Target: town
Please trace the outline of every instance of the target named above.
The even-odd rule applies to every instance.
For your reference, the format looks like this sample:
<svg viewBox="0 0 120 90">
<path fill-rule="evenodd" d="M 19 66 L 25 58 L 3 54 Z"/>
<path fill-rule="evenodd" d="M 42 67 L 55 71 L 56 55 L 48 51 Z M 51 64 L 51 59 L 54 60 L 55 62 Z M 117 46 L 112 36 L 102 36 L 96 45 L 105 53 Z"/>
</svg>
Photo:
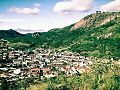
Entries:
<svg viewBox="0 0 120 90">
<path fill-rule="evenodd" d="M 0 78 L 3 78 L 7 80 L 8 81 L 15 81 L 17 80 L 26 78 L 31 77 L 38 77 L 47 78 L 56 77 L 62 74 L 63 74 L 66 76 L 71 76 L 76 74 L 80 75 L 81 73 L 88 72 L 90 71 L 90 67 L 93 63 L 90 58 L 82 56 L 79 55 L 81 54 L 65 51 L 62 52 L 57 50 L 47 49 L 38 48 L 34 50 L 30 51 L 29 50 L 27 51 L 15 50 L 8 45 L 8 41 L 3 39 L 1 39 L 0 42 Z"/>
</svg>

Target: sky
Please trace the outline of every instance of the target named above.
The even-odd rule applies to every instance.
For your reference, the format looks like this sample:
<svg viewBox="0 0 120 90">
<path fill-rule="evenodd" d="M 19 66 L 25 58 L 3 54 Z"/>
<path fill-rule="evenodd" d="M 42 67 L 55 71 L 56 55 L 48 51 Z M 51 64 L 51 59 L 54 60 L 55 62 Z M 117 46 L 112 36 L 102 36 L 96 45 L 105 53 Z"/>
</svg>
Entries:
<svg viewBox="0 0 120 90">
<path fill-rule="evenodd" d="M 45 32 L 51 29 L 56 28 L 61 28 L 69 25 L 79 21 L 81 18 L 85 17 L 85 16 L 100 10 L 101 11 L 106 11 L 110 12 L 115 11 L 120 11 L 120 0 L 0 0 L 0 30 L 4 30 L 13 29 L 21 33 L 26 33 L 41 32 Z"/>
</svg>

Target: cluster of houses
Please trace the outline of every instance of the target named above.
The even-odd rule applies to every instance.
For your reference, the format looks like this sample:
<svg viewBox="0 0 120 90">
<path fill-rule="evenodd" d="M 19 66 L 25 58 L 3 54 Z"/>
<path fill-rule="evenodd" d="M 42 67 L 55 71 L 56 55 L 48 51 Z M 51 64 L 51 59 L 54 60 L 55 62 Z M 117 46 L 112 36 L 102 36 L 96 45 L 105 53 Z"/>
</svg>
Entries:
<svg viewBox="0 0 120 90">
<path fill-rule="evenodd" d="M 32 51 L 27 51 L 15 50 L 7 45 L 7 41 L 2 39 L 1 41 L 0 39 L 0 78 L 7 78 L 7 80 L 15 80 L 22 79 L 30 77 L 46 77 L 44 78 L 56 77 L 62 74 L 63 74 L 66 76 L 71 76 L 77 74 L 85 73 L 90 71 L 90 66 L 92 63 L 91 59 L 83 56 L 80 56 L 80 54 L 67 51 L 65 51 L 63 52 L 51 49 L 46 49 L 38 48 Z"/>
</svg>

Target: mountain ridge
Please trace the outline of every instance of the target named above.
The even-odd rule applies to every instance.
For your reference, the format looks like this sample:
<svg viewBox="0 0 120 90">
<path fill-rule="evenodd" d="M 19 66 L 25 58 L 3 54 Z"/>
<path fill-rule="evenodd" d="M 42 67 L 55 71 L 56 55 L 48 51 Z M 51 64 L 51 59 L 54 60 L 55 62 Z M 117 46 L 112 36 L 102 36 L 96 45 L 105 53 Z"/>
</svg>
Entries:
<svg viewBox="0 0 120 90">
<path fill-rule="evenodd" d="M 8 29 L 10 30 L 0 30 L 0 39 L 4 39 L 13 38 L 20 37 L 24 37 L 25 35 L 18 32 L 12 29 Z"/>
<path fill-rule="evenodd" d="M 120 17 L 118 17 L 115 19 L 110 19 L 110 21 L 105 23 L 101 25 L 101 24 L 97 26 L 97 22 L 105 20 L 107 17 L 111 17 L 108 15 L 113 15 L 120 12 L 111 13 L 113 12 L 109 13 L 103 13 L 99 15 L 105 16 L 102 18 L 103 17 L 99 16 L 101 18 L 95 18 L 93 21 L 95 20 L 96 21 L 94 25 L 90 23 L 88 23 L 88 27 L 84 26 L 80 26 L 74 30 L 71 30 L 71 28 L 73 28 L 75 24 L 72 24 L 66 27 L 62 28 L 53 29 L 47 32 L 41 33 L 38 36 L 38 33 L 35 33 L 35 37 L 31 35 L 28 35 L 22 38 L 20 37 L 15 38 L 10 40 L 10 41 L 14 43 L 21 42 L 25 43 L 30 44 L 31 48 L 49 48 L 56 49 L 61 51 L 65 51 L 66 50 L 80 53 L 80 55 L 87 56 L 91 56 L 101 58 L 112 58 L 116 59 L 120 58 L 120 37 Z M 87 20 L 87 17 L 89 22 L 89 18 L 93 15 L 92 14 L 85 17 Z"/>
<path fill-rule="evenodd" d="M 74 30 L 80 27 L 90 27 L 95 26 L 93 27 L 98 27 L 107 23 L 107 22 L 111 22 L 110 21 L 115 19 L 119 17 L 120 17 L 120 13 L 118 12 L 106 12 L 96 11 L 96 13 L 91 14 L 83 18 L 72 27 L 71 30 Z"/>
</svg>

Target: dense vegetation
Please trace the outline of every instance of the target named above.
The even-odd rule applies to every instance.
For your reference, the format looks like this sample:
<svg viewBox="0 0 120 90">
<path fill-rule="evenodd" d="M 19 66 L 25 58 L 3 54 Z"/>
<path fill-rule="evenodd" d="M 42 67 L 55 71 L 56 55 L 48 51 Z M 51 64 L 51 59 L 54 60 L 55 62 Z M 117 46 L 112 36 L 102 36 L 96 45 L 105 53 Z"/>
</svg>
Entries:
<svg viewBox="0 0 120 90">
<path fill-rule="evenodd" d="M 26 36 L 24 35 L 19 33 L 14 30 L 10 29 L 11 30 L 0 30 L 0 39 L 6 39 L 13 38 Z"/>
<path fill-rule="evenodd" d="M 75 30 L 72 30 L 71 32 L 71 28 L 75 25 L 73 24 L 71 25 L 60 29 L 60 28 L 50 30 L 50 31 L 42 33 L 38 33 L 36 36 L 31 34 L 29 34 L 25 37 L 20 37 L 10 40 L 12 43 L 16 43 L 20 42 L 29 44 L 31 45 L 27 48 L 43 47 L 41 48 L 52 48 L 60 50 L 69 50 L 71 51 L 80 53 L 81 55 L 88 56 L 94 56 L 100 58 L 112 58 L 116 59 L 116 60 L 120 58 L 120 38 L 120 18 L 118 17 L 103 25 L 96 27 L 94 27 L 94 25 L 90 27 L 81 27 Z M 86 19 L 88 17 L 87 15 Z M 106 15 L 101 15 L 104 16 Z M 99 19 L 98 21 L 100 21 Z"/>
</svg>

